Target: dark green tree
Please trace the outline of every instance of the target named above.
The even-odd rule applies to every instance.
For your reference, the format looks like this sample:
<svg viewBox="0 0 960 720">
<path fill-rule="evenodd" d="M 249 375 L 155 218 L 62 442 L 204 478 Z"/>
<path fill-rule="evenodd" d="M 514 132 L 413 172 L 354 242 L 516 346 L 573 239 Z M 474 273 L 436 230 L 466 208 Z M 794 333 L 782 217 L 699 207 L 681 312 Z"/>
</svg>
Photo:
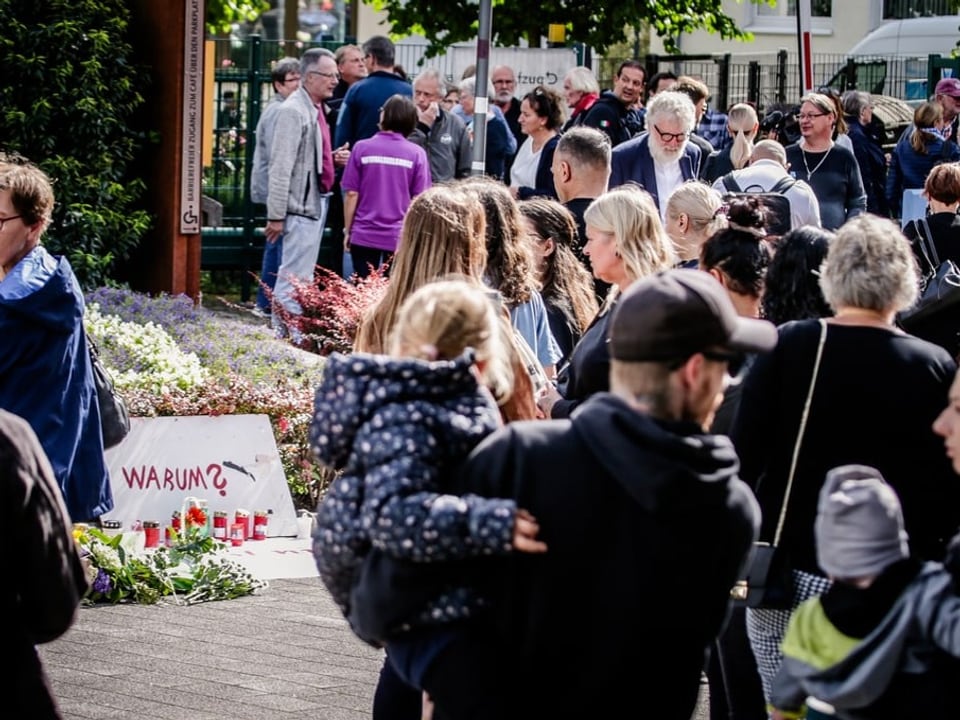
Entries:
<svg viewBox="0 0 960 720">
<path fill-rule="evenodd" d="M 125 0 L 4 0 L 0 5 L 0 68 L 0 150 L 19 153 L 39 165 L 52 178 L 57 201 L 52 222 L 44 241 L 51 252 L 66 255 L 85 288 L 106 284 L 115 261 L 129 256 L 150 224 L 149 215 L 137 206 L 145 185 L 136 175 L 135 159 L 145 137 L 131 128 L 130 119 L 144 100 L 139 91 L 148 79 L 144 69 L 133 66 L 127 34 L 129 9 Z"/>
<path fill-rule="evenodd" d="M 673 3 L 645 0 L 630 2 L 606 2 L 595 0 L 539 0 L 534 8 L 530 3 L 513 0 L 492 0 L 493 10 L 492 30 L 494 43 L 503 46 L 517 45 L 522 37 L 537 47 L 541 37 L 546 36 L 549 23 L 566 25 L 568 41 L 584 43 L 602 53 L 608 46 L 626 40 L 629 29 L 646 24 L 663 39 L 668 50 L 675 50 L 675 38 L 681 34 L 700 29 L 718 33 L 725 39 L 751 39 L 751 35 L 739 29 L 732 18 L 721 11 L 721 0 L 689 0 Z M 378 9 L 387 11 L 395 33 L 400 35 L 421 34 L 430 42 L 429 55 L 440 54 L 451 43 L 474 39 L 477 35 L 479 4 L 477 0 L 364 0 Z M 775 5 L 775 0 L 747 0 L 752 3 Z"/>
<path fill-rule="evenodd" d="M 234 23 L 252 22 L 263 12 L 270 9 L 270 4 L 265 0 L 206 0 L 206 22 L 207 32 L 212 35 L 227 35 Z"/>
</svg>

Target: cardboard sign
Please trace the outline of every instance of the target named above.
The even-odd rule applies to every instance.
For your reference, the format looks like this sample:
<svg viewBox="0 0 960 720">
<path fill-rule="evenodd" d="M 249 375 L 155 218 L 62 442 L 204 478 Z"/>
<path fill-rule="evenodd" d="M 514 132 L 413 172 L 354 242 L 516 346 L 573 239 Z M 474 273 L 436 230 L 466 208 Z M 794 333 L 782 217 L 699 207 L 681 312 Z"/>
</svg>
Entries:
<svg viewBox="0 0 960 720">
<path fill-rule="evenodd" d="M 296 515 L 269 420 L 266 414 L 145 418 L 131 418 L 131 432 L 119 445 L 105 452 L 116 507 L 102 519 L 120 521 L 125 529 L 137 520 L 154 520 L 164 527 L 170 524 L 173 512 L 181 509 L 185 499 L 191 497 L 207 500 L 208 512 L 225 511 L 231 523 L 237 509 L 245 509 L 251 514 L 260 510 L 268 512 L 267 536 L 293 536 L 297 534 Z"/>
</svg>

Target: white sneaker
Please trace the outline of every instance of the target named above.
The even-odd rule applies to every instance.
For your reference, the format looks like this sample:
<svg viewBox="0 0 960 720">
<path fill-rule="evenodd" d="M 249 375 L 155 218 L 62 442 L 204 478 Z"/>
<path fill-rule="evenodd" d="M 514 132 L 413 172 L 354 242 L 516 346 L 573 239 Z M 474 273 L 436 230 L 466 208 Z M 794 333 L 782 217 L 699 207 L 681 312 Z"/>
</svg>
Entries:
<svg viewBox="0 0 960 720">
<path fill-rule="evenodd" d="M 268 310 L 264 310 L 258 306 L 254 306 L 250 311 L 254 316 L 263 319 L 267 319 L 271 318 L 272 313 Z"/>
</svg>

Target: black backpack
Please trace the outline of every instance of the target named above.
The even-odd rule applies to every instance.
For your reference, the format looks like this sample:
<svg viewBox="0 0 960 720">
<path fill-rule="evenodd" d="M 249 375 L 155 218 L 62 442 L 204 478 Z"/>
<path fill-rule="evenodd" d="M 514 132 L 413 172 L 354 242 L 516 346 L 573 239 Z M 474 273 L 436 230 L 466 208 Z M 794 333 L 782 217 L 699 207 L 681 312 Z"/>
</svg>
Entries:
<svg viewBox="0 0 960 720">
<path fill-rule="evenodd" d="M 785 194 L 797 181 L 788 175 L 781 179 L 768 191 L 763 190 L 759 185 L 751 185 L 746 190 L 742 189 L 734 178 L 732 172 L 722 176 L 722 182 L 726 192 L 723 196 L 724 202 L 745 198 L 757 198 L 766 209 L 767 217 L 765 228 L 768 234 L 781 236 L 787 233 L 791 228 L 791 209 L 789 201 Z"/>
</svg>

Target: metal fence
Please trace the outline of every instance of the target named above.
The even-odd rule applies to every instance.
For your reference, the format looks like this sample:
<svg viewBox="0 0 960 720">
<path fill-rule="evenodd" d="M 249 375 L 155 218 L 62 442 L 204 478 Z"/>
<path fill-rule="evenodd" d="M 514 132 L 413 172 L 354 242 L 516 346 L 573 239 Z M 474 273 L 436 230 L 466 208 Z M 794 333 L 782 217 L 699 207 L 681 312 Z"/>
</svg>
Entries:
<svg viewBox="0 0 960 720">
<path fill-rule="evenodd" d="M 262 244 L 263 211 L 249 201 L 249 183 L 255 139 L 255 128 L 262 109 L 271 97 L 270 65 L 284 55 L 298 56 L 309 47 L 326 47 L 334 51 L 341 43 L 300 43 L 266 40 L 254 35 L 242 40 L 217 40 L 214 52 L 216 65 L 213 106 L 215 120 L 212 163 L 204 169 L 204 194 L 223 205 L 221 229 L 204 228 L 202 265 L 256 269 Z M 711 106 L 722 111 L 738 102 L 751 102 L 761 113 L 774 104 L 794 103 L 801 97 L 797 53 L 782 50 L 774 53 L 667 56 L 649 55 L 642 59 L 649 75 L 664 70 L 700 78 L 711 90 Z M 926 58 L 852 58 L 842 55 L 819 54 L 812 57 L 816 85 L 830 86 L 836 90 L 861 89 L 914 102 L 928 98 L 928 76 L 944 62 L 933 56 Z M 396 45 L 397 61 L 412 80 L 425 59 L 426 46 L 401 43 Z M 594 58 L 593 69 L 602 87 L 610 87 L 620 58 Z M 453 64 L 449 57 L 430 58 L 429 64 L 452 78 Z"/>
</svg>

